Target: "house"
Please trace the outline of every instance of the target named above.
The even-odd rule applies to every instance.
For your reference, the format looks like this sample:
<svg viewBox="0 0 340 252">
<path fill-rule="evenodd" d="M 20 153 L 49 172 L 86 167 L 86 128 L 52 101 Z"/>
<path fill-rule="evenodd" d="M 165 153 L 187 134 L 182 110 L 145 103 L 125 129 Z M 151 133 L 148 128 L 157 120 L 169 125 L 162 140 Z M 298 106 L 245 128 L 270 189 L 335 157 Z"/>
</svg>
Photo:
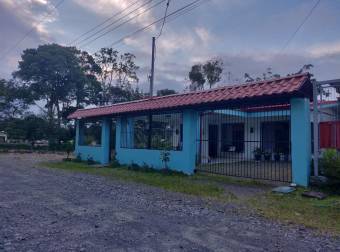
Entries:
<svg viewBox="0 0 340 252">
<path fill-rule="evenodd" d="M 160 156 L 163 151 L 167 151 L 171 154 L 168 168 L 190 174 L 199 171 L 235 176 L 291 182 L 304 186 L 308 185 L 310 171 L 311 153 L 311 122 L 310 103 L 312 99 L 312 86 L 310 75 L 306 73 L 282 78 L 222 87 L 201 91 L 157 97 L 87 109 L 79 109 L 67 118 L 76 120 L 76 142 L 75 153 L 83 159 L 91 158 L 103 164 L 109 163 L 113 148 L 115 153 L 115 158 L 122 164 L 129 164 L 133 163 L 151 166 L 157 169 L 164 167 Z"/>
<path fill-rule="evenodd" d="M 6 143 L 8 138 L 7 139 L 7 135 L 4 131 L 0 131 L 0 145 L 2 143 Z"/>
</svg>

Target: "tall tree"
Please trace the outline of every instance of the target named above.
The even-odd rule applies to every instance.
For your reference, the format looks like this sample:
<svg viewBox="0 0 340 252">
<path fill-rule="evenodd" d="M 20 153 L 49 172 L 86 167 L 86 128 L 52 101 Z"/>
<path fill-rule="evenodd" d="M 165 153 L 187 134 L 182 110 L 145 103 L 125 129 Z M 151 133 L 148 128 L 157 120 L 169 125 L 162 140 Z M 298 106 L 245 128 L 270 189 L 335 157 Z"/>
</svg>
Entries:
<svg viewBox="0 0 340 252">
<path fill-rule="evenodd" d="M 103 48 L 95 54 L 95 61 L 101 68 L 101 72 L 98 76 L 98 78 L 101 83 L 101 90 L 100 95 L 101 99 L 100 104 L 103 105 L 111 103 L 115 103 L 123 100 L 124 101 L 131 99 L 138 90 L 134 89 L 132 86 L 133 83 L 138 83 L 137 71 L 139 68 L 135 63 L 135 56 L 130 53 L 119 54 L 119 52 L 111 48 Z"/>
<path fill-rule="evenodd" d="M 217 59 L 215 60 L 211 60 L 207 62 L 203 65 L 203 70 L 207 83 L 209 83 L 209 88 L 212 88 L 215 84 L 221 80 L 221 76 L 223 69 L 223 63 L 221 60 Z"/>
<path fill-rule="evenodd" d="M 190 72 L 189 73 L 189 78 L 191 83 L 189 87 L 190 91 L 200 90 L 204 89 L 205 77 L 204 79 L 203 69 L 201 64 L 195 64 L 197 65 L 193 65 Z"/>
<path fill-rule="evenodd" d="M 208 61 L 204 64 L 199 64 L 193 65 L 189 73 L 189 78 L 191 83 L 189 87 L 190 91 L 199 90 L 203 90 L 204 88 L 204 84 L 208 82 L 209 88 L 212 88 L 215 84 L 221 80 L 221 75 L 223 71 L 223 64 L 222 60 L 217 59 L 213 59 Z"/>
<path fill-rule="evenodd" d="M 50 124 L 52 125 L 56 114 L 58 120 L 58 124 L 61 125 L 61 104 L 70 104 L 78 80 L 83 81 L 86 77 L 80 63 L 80 60 L 78 56 L 79 53 L 77 49 L 73 47 L 66 47 L 55 44 L 49 44 L 45 45 L 41 45 L 36 49 L 26 49 L 23 53 L 19 62 L 19 70 L 13 73 L 13 76 L 21 80 L 27 85 L 32 99 L 36 101 L 40 101 L 42 100 L 46 102 L 47 113 Z"/>
</svg>

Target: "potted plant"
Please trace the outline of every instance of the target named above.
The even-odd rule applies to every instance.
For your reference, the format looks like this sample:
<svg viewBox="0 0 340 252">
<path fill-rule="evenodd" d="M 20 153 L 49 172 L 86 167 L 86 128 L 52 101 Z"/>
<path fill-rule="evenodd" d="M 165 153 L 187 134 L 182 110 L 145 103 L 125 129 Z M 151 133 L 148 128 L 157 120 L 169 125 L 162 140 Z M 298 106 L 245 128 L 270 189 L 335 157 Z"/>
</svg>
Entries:
<svg viewBox="0 0 340 252">
<path fill-rule="evenodd" d="M 161 153 L 161 157 L 160 157 L 162 162 L 164 165 L 164 170 L 167 171 L 168 169 L 168 164 L 170 161 L 170 152 L 168 151 L 162 151 Z"/>
<path fill-rule="evenodd" d="M 254 152 L 254 157 L 256 161 L 260 161 L 262 157 L 262 152 L 261 148 L 257 147 L 257 149 L 256 147 L 254 151 L 253 154 Z"/>
<path fill-rule="evenodd" d="M 276 148 L 274 154 L 274 160 L 277 162 L 281 160 L 281 153 L 279 148 Z"/>
<path fill-rule="evenodd" d="M 270 161 L 272 157 L 272 153 L 268 151 L 265 151 L 264 154 L 264 158 L 266 161 Z"/>
</svg>

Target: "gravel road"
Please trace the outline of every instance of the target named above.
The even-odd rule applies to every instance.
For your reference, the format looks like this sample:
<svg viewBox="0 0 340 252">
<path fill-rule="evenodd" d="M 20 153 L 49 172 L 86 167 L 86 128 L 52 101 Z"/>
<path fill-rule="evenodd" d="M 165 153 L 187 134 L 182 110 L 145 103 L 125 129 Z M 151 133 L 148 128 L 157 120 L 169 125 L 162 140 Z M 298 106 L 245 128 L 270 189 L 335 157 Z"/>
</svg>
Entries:
<svg viewBox="0 0 340 252">
<path fill-rule="evenodd" d="M 244 211 L 233 205 L 212 204 L 204 200 L 147 186 L 108 179 L 92 175 L 72 173 L 58 170 L 37 167 L 40 161 L 61 158 L 55 155 L 21 154 L 0 154 L 0 251 L 340 251 L 340 240 L 316 234 L 311 230 L 300 227 L 285 226 Z"/>
</svg>

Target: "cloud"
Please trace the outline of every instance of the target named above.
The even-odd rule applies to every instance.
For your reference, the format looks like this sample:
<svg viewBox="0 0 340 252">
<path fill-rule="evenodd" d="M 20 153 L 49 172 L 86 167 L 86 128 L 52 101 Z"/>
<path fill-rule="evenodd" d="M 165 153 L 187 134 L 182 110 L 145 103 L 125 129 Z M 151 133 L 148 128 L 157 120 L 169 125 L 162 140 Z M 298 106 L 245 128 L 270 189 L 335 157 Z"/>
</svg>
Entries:
<svg viewBox="0 0 340 252">
<path fill-rule="evenodd" d="M 205 28 L 203 27 L 196 27 L 195 30 L 195 32 L 199 39 L 205 44 L 206 44 L 213 41 L 214 39 L 213 35 Z"/>
<path fill-rule="evenodd" d="M 314 58 L 318 58 L 325 57 L 329 56 L 340 55 L 340 41 L 336 41 L 338 42 L 327 43 L 323 43 L 315 46 L 313 46 L 308 49 L 307 48 L 307 53 L 308 53 Z"/>
<path fill-rule="evenodd" d="M 124 0 L 98 0 L 94 1 L 82 0 L 72 0 L 77 4 L 83 8 L 87 9 L 89 11 L 93 12 L 98 15 L 106 17 L 110 17 L 128 8 L 127 10 L 120 14 L 117 18 L 119 18 L 129 13 L 128 18 L 123 19 L 125 20 L 131 18 L 138 14 L 142 14 L 136 18 L 130 21 L 131 23 L 140 25 L 147 24 L 153 21 L 153 17 L 151 11 L 146 11 L 153 3 L 143 6 L 145 4 L 141 1 L 136 4 L 132 4 L 135 2 Z"/>
<path fill-rule="evenodd" d="M 35 33 L 43 39 L 47 40 L 50 36 L 49 31 L 46 27 L 47 27 L 48 23 L 54 22 L 58 16 L 58 11 L 53 4 L 48 1 L 44 0 L 19 0 L 15 1 L 9 0 L 4 0 L 0 4 L 11 13 L 11 15 L 15 16 L 18 21 L 22 23 L 23 26 L 27 26 L 27 28 L 33 28 Z"/>
</svg>

